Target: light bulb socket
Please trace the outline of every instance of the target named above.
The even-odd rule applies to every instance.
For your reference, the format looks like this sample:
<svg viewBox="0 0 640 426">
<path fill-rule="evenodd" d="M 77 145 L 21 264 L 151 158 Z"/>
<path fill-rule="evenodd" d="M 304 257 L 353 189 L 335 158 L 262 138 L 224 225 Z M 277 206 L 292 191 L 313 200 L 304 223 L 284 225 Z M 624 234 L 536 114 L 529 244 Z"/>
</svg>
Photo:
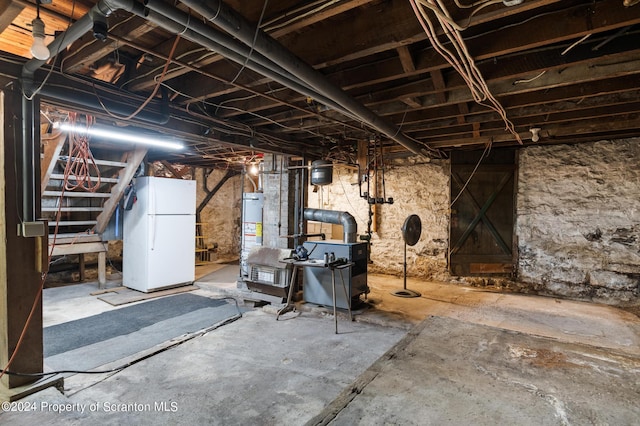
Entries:
<svg viewBox="0 0 640 426">
<path fill-rule="evenodd" d="M 44 31 L 45 29 L 45 25 L 41 18 L 38 17 L 32 20 L 32 32 L 33 38 L 40 38 L 44 39 L 45 35 Z"/>
<path fill-rule="evenodd" d="M 541 128 L 535 127 L 534 128 L 530 128 L 529 131 L 530 131 L 532 135 L 531 139 L 533 143 L 538 142 L 540 138 L 539 133 L 541 130 Z"/>
<path fill-rule="evenodd" d="M 48 60 L 50 56 L 50 52 L 44 42 L 45 35 L 44 30 L 45 26 L 43 21 L 37 16 L 32 22 L 32 27 L 33 43 L 30 49 L 30 51 L 34 58 L 41 60 Z"/>
</svg>

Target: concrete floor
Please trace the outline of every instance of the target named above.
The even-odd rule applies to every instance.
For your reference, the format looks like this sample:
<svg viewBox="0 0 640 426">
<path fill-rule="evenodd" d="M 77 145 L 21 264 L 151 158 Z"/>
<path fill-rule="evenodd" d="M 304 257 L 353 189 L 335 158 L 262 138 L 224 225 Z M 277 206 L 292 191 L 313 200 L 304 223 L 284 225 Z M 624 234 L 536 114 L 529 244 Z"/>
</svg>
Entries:
<svg viewBox="0 0 640 426">
<path fill-rule="evenodd" d="M 354 313 L 357 321 L 349 322 L 344 314 L 339 314 L 339 334 L 333 334 L 333 318 L 327 309 L 305 305 L 275 322 L 275 307 L 248 310 L 241 319 L 148 358 L 116 374 L 67 376 L 63 394 L 52 387 L 20 400 L 22 412 L 0 413 L 1 424 L 90 424 L 306 424 L 524 424 L 640 424 L 640 318 L 628 312 L 606 306 L 557 299 L 492 292 L 474 288 L 409 280 L 408 288 L 422 292 L 421 298 L 406 299 L 390 296 L 390 291 L 402 288 L 402 279 L 370 274 L 368 306 Z M 45 290 L 45 326 L 115 308 L 88 294 L 97 289 L 95 282 Z M 197 294 L 213 297 L 236 293 L 229 268 L 214 265 L 200 269 Z"/>
</svg>

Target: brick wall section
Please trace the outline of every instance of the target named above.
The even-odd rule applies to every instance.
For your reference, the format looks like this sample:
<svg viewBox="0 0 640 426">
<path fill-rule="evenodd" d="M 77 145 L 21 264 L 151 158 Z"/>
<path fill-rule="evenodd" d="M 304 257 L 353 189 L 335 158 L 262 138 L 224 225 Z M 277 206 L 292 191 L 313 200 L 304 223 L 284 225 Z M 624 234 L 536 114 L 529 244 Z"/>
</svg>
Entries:
<svg viewBox="0 0 640 426">
<path fill-rule="evenodd" d="M 287 248 L 289 240 L 280 237 L 289 234 L 288 224 L 289 198 L 289 174 L 287 168 L 287 163 L 281 156 L 269 154 L 265 154 L 264 159 L 263 175 L 264 197 L 263 220 L 263 245 L 270 247 Z M 280 189 L 282 189 L 282 196 L 280 196 Z"/>
<path fill-rule="evenodd" d="M 640 138 L 573 145 L 564 145 L 528 148 L 521 151 L 517 203 L 517 231 L 519 251 L 518 279 L 539 292 L 609 302 L 625 302 L 639 299 L 640 273 Z"/>
</svg>

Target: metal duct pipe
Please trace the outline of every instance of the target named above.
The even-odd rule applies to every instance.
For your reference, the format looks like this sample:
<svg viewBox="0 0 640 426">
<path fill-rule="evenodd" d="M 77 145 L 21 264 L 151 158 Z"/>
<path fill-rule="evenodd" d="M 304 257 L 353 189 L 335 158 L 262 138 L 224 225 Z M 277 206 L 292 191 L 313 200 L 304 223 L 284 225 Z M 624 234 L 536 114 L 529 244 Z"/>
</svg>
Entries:
<svg viewBox="0 0 640 426">
<path fill-rule="evenodd" d="M 72 89 L 58 86 L 45 85 L 41 89 L 39 93 L 44 96 L 66 102 L 72 105 L 77 105 L 94 110 L 99 111 L 103 111 L 103 105 L 110 111 L 121 116 L 128 116 L 136 110 L 137 106 L 113 100 L 106 97 L 102 97 L 102 105 L 96 97 L 90 96 L 83 92 L 76 91 Z M 159 112 L 150 110 L 150 104 L 136 115 L 137 120 L 153 124 L 165 124 L 170 120 L 169 105 L 169 98 L 166 90 L 162 90 L 162 101 Z"/>
<path fill-rule="evenodd" d="M 209 21 L 220 27 L 246 44 L 253 46 L 256 51 L 262 54 L 319 92 L 342 106 L 341 110 L 349 110 L 365 123 L 416 154 L 421 155 L 426 155 L 428 151 L 402 133 L 398 127 L 380 117 L 342 90 L 331 83 L 325 76 L 303 61 L 275 40 L 259 29 L 256 37 L 256 28 L 239 14 L 230 8 L 220 0 L 180 0 L 186 5 L 196 11 Z"/>
<path fill-rule="evenodd" d="M 148 9 L 142 16 L 151 22 L 171 32 L 214 51 L 235 62 L 248 68 L 300 93 L 313 98 L 325 105 L 353 118 L 359 119 L 334 101 L 323 95 L 307 85 L 299 79 L 263 55 L 255 51 L 251 55 L 250 60 L 245 59 L 250 55 L 250 49 L 228 35 L 216 30 L 176 8 L 158 0 L 146 0 L 145 4 Z"/>
<path fill-rule="evenodd" d="M 100 0 L 86 14 L 73 24 L 63 33 L 57 36 L 48 46 L 52 56 L 55 56 L 92 29 L 95 21 L 103 21 L 112 13 L 118 9 L 122 9 L 140 16 L 144 17 L 144 7 L 134 0 Z M 97 99 L 88 98 L 83 94 L 79 94 L 59 87 L 43 86 L 39 93 L 52 98 L 97 110 L 102 110 L 102 106 Z M 163 90 L 163 99 L 158 113 L 146 109 L 135 115 L 139 120 L 155 124 L 166 124 L 170 118 L 168 95 Z M 22 71 L 22 84 L 24 93 L 28 96 L 32 95 L 36 89 L 33 79 L 35 71 L 44 65 L 47 61 L 35 59 L 31 59 L 24 64 Z M 104 99 L 103 103 L 109 110 L 121 115 L 127 116 L 134 112 L 135 108 L 128 105 Z"/>
<path fill-rule="evenodd" d="M 343 239 L 345 243 L 355 243 L 357 235 L 357 224 L 355 218 L 347 212 L 340 211 L 305 208 L 304 211 L 304 219 L 307 220 L 322 222 L 327 223 L 339 224 L 343 226 Z"/>
<path fill-rule="evenodd" d="M 106 19 L 110 14 L 119 9 L 123 9 L 131 12 L 135 9 L 142 10 L 142 6 L 132 0 L 99 0 L 87 13 L 69 27 L 66 31 L 59 35 L 47 46 L 52 56 L 56 55 L 73 43 L 79 39 L 86 33 L 93 28 L 94 20 L 99 19 Z M 33 78 L 35 71 L 42 67 L 47 61 L 33 58 L 25 63 L 22 70 L 23 86 L 25 93 L 29 95 L 33 93 Z M 31 91 L 28 94 L 27 90 Z"/>
</svg>

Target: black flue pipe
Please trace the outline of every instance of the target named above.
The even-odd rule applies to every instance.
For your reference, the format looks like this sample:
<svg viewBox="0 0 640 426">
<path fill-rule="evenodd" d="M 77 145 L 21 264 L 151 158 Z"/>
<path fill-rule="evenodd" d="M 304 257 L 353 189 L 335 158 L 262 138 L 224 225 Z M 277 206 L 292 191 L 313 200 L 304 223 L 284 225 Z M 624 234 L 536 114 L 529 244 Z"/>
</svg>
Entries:
<svg viewBox="0 0 640 426">
<path fill-rule="evenodd" d="M 350 213 L 342 211 L 328 210 L 308 208 L 305 208 L 303 213 L 304 219 L 314 221 L 326 223 L 338 224 L 343 226 L 343 242 L 348 243 L 355 243 L 357 238 L 357 224 L 355 218 Z"/>
</svg>

